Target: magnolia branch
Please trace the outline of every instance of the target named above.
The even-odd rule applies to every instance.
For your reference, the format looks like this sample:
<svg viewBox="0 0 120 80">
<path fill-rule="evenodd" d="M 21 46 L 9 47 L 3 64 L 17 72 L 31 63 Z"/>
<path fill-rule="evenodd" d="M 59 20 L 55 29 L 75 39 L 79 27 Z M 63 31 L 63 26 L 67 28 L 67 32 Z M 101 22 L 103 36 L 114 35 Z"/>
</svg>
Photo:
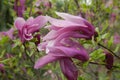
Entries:
<svg viewBox="0 0 120 80">
<path fill-rule="evenodd" d="M 116 57 L 116 58 L 120 59 L 120 56 L 116 55 L 116 53 L 115 53 L 111 50 L 105 46 L 99 43 L 98 44 L 99 46 L 103 48 L 104 48 L 110 52 L 112 52 L 110 53 Z"/>
<path fill-rule="evenodd" d="M 105 63 L 101 63 L 93 62 L 89 62 L 90 64 L 101 65 L 105 65 L 103 66 L 107 65 Z M 120 68 L 119 66 L 111 66 L 114 68 Z"/>
</svg>

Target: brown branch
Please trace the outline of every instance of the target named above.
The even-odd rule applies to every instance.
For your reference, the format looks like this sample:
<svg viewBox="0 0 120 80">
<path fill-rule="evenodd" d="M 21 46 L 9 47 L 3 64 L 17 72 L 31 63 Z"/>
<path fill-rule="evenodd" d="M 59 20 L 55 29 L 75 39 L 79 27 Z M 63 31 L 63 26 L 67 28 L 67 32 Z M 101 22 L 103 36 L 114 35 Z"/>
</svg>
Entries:
<svg viewBox="0 0 120 80">
<path fill-rule="evenodd" d="M 78 0 L 74 0 L 74 2 L 75 2 L 78 9 L 80 9 L 80 4 L 79 6 Z"/>
<path fill-rule="evenodd" d="M 90 64 L 101 65 L 105 66 L 106 64 L 101 63 L 103 64 L 101 64 L 96 62 L 89 62 Z M 114 65 L 111 67 L 116 68 L 120 68 L 119 66 L 114 66 Z"/>
<path fill-rule="evenodd" d="M 116 57 L 116 58 L 120 59 L 120 56 L 116 55 L 116 53 L 115 53 L 110 49 L 99 43 L 98 44 L 99 46 L 103 48 L 104 48 L 110 52 L 112 52 L 110 53 Z"/>
</svg>

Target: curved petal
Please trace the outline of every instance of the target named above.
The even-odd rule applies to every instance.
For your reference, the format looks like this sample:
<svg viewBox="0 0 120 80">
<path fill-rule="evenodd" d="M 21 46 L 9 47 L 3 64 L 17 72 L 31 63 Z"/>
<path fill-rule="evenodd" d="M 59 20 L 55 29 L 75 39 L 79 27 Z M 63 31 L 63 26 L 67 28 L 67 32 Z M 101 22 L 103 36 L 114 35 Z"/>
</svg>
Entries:
<svg viewBox="0 0 120 80">
<path fill-rule="evenodd" d="M 39 51 L 45 50 L 46 48 L 46 46 L 48 42 L 43 42 L 39 44 L 38 45 L 37 47 Z"/>
<path fill-rule="evenodd" d="M 53 25 L 59 27 L 66 27 L 75 26 L 79 26 L 88 27 L 86 25 L 82 24 L 75 23 L 67 20 L 62 20 L 51 18 L 49 18 L 49 22 Z"/>
<path fill-rule="evenodd" d="M 6 32 L 9 38 L 12 39 L 15 37 L 13 35 L 14 29 L 12 28 Z"/>
<path fill-rule="evenodd" d="M 94 26 L 91 24 L 85 19 L 79 16 L 77 16 L 71 15 L 66 13 L 56 12 L 56 14 L 66 20 L 76 23 L 88 26 L 91 31 L 94 32 Z"/>
<path fill-rule="evenodd" d="M 55 30 L 51 30 L 49 33 L 42 38 L 44 40 L 42 41 L 49 40 L 55 38 L 56 31 Z"/>
<path fill-rule="evenodd" d="M 56 12 L 56 14 L 66 20 L 70 21 L 81 24 L 85 24 L 84 23 L 85 18 L 84 20 L 83 18 L 79 16 L 75 16 L 70 14 L 58 12 Z"/>
<path fill-rule="evenodd" d="M 58 60 L 58 58 L 53 56 L 54 55 L 51 54 L 47 55 L 37 60 L 37 61 L 34 66 L 35 70 L 36 69 L 40 68 L 49 63 L 54 61 Z"/>
<path fill-rule="evenodd" d="M 47 22 L 48 20 L 46 16 L 39 16 L 34 19 L 33 24 L 38 24 L 39 29 L 40 28 L 44 26 Z"/>
<path fill-rule="evenodd" d="M 77 32 L 71 31 L 72 32 L 68 31 L 62 32 L 65 30 L 61 31 L 55 31 L 54 30 L 50 31 L 44 38 L 43 36 L 43 41 L 47 40 L 51 40 L 56 38 L 57 41 L 55 42 L 57 42 L 66 37 L 79 38 L 83 38 L 88 39 L 92 37 L 91 35 L 86 33 L 85 35 L 80 33 L 80 32 L 75 31 Z"/>
<path fill-rule="evenodd" d="M 27 28 L 28 33 L 32 33 L 33 35 L 34 32 L 38 32 L 40 28 L 41 27 L 37 27 L 40 25 L 36 24 L 34 24 L 30 26 Z"/>
<path fill-rule="evenodd" d="M 17 29 L 21 31 L 25 23 L 25 20 L 23 18 L 19 17 L 15 20 L 14 25 Z"/>
<path fill-rule="evenodd" d="M 77 80 L 78 75 L 78 71 L 76 66 L 74 65 L 73 61 L 69 58 L 63 58 L 65 59 L 61 59 L 60 62 L 61 69 L 63 73 L 68 80 Z"/>
<path fill-rule="evenodd" d="M 60 35 L 55 39 L 56 43 L 63 39 L 63 38 L 67 38 L 71 37 L 72 38 L 83 38 L 88 39 L 89 37 L 89 36 L 81 34 L 80 33 L 71 31 L 72 32 L 65 32 Z M 55 37 L 56 37 L 56 36 L 55 35 Z"/>
<path fill-rule="evenodd" d="M 34 19 L 35 18 L 32 17 L 28 18 L 26 22 L 26 26 L 32 25 L 34 20 Z"/>
<path fill-rule="evenodd" d="M 62 58 L 66 57 L 71 58 L 75 58 L 84 62 L 88 60 L 89 58 L 89 57 L 85 49 L 81 47 L 76 48 L 72 47 L 56 46 L 54 47 L 48 47 L 49 51 L 50 52 L 47 54 L 52 53 L 54 56 L 59 57 L 64 57 Z"/>
</svg>

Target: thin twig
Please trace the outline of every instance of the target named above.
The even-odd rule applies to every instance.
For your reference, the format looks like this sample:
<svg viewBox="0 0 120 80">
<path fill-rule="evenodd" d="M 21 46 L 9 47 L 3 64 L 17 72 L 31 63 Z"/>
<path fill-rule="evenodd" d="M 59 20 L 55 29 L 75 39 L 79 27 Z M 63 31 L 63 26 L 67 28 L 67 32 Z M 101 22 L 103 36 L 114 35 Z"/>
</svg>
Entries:
<svg viewBox="0 0 120 80">
<path fill-rule="evenodd" d="M 95 62 L 88 62 L 91 64 L 100 65 L 105 65 L 103 66 L 107 65 L 102 63 L 103 64 Z M 115 68 L 120 68 L 119 66 L 111 66 Z"/>
<path fill-rule="evenodd" d="M 97 44 L 102 47 L 111 52 L 111 54 L 118 58 L 119 60 L 120 58 L 120 56 L 116 55 L 116 53 L 115 53 L 110 49 L 99 43 Z"/>
<path fill-rule="evenodd" d="M 74 2 L 75 2 L 78 9 L 80 8 L 80 6 L 78 2 L 78 0 L 74 0 Z"/>
</svg>

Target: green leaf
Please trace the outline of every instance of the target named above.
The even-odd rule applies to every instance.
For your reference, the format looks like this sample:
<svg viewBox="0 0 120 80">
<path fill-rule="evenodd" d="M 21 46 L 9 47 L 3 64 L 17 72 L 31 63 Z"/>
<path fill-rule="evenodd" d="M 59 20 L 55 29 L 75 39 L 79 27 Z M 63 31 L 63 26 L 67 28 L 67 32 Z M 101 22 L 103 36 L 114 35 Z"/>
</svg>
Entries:
<svg viewBox="0 0 120 80">
<path fill-rule="evenodd" d="M 108 33 L 106 33 L 102 35 L 101 38 L 104 39 L 109 37 L 111 35 Z"/>
<path fill-rule="evenodd" d="M 103 53 L 103 50 L 101 49 L 97 49 L 99 50 L 96 50 L 90 54 L 90 56 L 92 60 L 96 60 L 101 59 L 99 60 L 104 60 L 105 56 Z"/>
<path fill-rule="evenodd" d="M 108 42 L 108 48 L 110 48 L 112 46 L 113 42 L 113 37 L 112 35 Z"/>
<path fill-rule="evenodd" d="M 78 80 L 85 80 L 83 77 L 79 77 Z"/>
</svg>

